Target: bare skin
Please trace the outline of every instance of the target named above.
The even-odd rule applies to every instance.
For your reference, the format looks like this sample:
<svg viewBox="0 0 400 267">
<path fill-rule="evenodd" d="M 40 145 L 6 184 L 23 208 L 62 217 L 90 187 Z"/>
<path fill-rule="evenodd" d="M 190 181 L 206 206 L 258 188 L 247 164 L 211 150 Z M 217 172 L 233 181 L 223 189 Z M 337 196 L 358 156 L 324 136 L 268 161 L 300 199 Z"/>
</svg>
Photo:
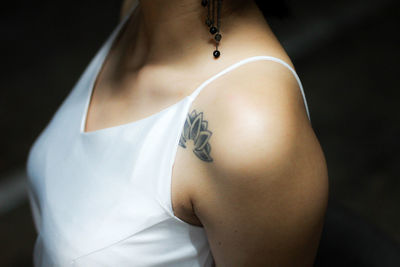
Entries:
<svg viewBox="0 0 400 267">
<path fill-rule="evenodd" d="M 223 20 L 222 38 L 220 46 L 221 56 L 216 61 L 212 55 L 215 45 L 204 23 L 206 11 L 197 1 L 189 0 L 184 7 L 171 10 L 164 6 L 180 6 L 174 2 L 157 0 L 155 1 L 141 1 L 143 14 L 137 9 L 126 30 L 109 55 L 98 78 L 89 109 L 85 131 L 91 131 L 132 121 L 148 116 L 178 101 L 190 93 L 205 80 L 230 65 L 248 56 L 263 54 L 278 56 L 290 64 L 292 63 L 270 30 L 261 13 L 255 6 L 249 4 L 246 9 L 242 8 L 240 13 L 231 15 Z"/>
<path fill-rule="evenodd" d="M 220 77 L 205 87 L 192 104 L 190 112 L 202 113 L 203 119 L 207 121 L 207 130 L 212 133 L 207 142 L 211 149 L 208 154 L 213 160 L 193 154 L 194 142 L 189 139 L 178 148 L 173 168 L 171 195 L 175 215 L 188 223 L 204 228 L 217 266 L 312 266 L 319 241 L 328 197 L 328 177 L 325 159 L 320 145 L 308 120 L 298 85 L 292 73 L 282 65 L 271 61 L 257 61 L 243 65 Z M 204 23 L 206 12 L 198 0 L 143 0 L 135 11 L 99 74 L 89 107 L 85 131 L 89 132 L 138 120 L 153 114 L 175 103 L 193 92 L 203 81 L 236 62 L 247 57 L 259 55 L 268 55 L 280 58 L 293 67 L 292 63 L 255 4 L 251 1 L 237 9 L 226 0 L 222 15 L 221 58 L 215 59 L 211 56 L 215 46 Z M 125 0 L 121 11 L 122 17 L 129 9 L 133 1 Z"/>
</svg>

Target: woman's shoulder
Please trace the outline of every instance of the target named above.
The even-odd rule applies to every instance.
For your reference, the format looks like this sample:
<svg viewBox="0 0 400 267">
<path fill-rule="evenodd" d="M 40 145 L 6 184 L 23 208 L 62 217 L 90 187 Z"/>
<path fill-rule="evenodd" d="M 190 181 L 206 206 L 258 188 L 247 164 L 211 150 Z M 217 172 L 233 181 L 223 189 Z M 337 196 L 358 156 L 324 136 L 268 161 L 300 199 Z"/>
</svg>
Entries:
<svg viewBox="0 0 400 267">
<path fill-rule="evenodd" d="M 233 170 L 244 166 L 256 168 L 269 165 L 273 166 L 273 160 L 293 160 L 297 157 L 314 161 L 311 165 L 305 163 L 300 167 L 311 171 L 313 164 L 320 164 L 322 170 L 324 164 L 318 141 L 315 135 L 308 118 L 305 103 L 296 77 L 288 67 L 275 61 L 267 60 L 255 60 L 242 65 L 232 70 L 220 77 L 211 84 L 211 88 L 206 88 L 194 103 L 193 108 L 204 112 L 210 128 L 213 134 L 209 141 L 216 162 L 210 167 L 214 170 Z M 276 158 L 284 152 L 288 153 L 285 157 Z M 273 54 L 277 59 L 280 54 Z"/>
<path fill-rule="evenodd" d="M 224 75 L 215 85 L 215 92 L 208 104 L 204 104 L 208 109 L 212 109 L 213 120 L 218 123 L 219 130 L 225 132 L 220 136 L 226 136 L 227 133 L 232 131 L 232 137 L 238 134 L 237 138 L 245 137 L 253 140 L 257 138 L 249 138 L 253 134 L 257 135 L 260 134 L 265 143 L 276 138 L 290 137 L 287 135 L 281 135 L 285 132 L 294 132 L 305 131 L 306 127 L 311 127 L 307 114 L 305 103 L 300 88 L 298 81 L 292 71 L 285 65 L 273 60 L 256 60 L 242 65 Z M 223 142 L 219 145 L 223 147 L 227 144 Z M 241 133 L 237 132 L 240 128 Z"/>
<path fill-rule="evenodd" d="M 300 121 L 308 124 L 308 120 L 306 108 L 295 67 L 287 54 L 278 47 L 275 48 L 270 46 L 268 47 L 255 49 L 250 52 L 229 60 L 224 65 L 225 68 L 235 66 L 208 86 L 212 88 L 205 88 L 203 93 L 198 96 L 199 106 L 210 109 L 209 113 L 219 115 L 225 124 L 229 119 L 236 122 L 240 116 L 244 122 L 250 119 L 242 116 L 256 117 L 260 116 L 265 117 L 273 116 L 275 120 L 285 121 L 289 120 Z"/>
</svg>

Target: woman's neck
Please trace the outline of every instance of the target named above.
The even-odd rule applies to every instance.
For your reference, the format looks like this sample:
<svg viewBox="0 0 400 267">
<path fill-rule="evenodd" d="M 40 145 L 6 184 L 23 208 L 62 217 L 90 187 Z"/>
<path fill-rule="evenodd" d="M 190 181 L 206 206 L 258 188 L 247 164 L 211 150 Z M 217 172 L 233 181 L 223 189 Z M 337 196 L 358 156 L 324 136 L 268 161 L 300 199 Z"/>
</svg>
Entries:
<svg viewBox="0 0 400 267">
<path fill-rule="evenodd" d="M 168 65 L 180 62 L 182 66 L 192 63 L 196 65 L 196 59 L 200 60 L 207 56 L 213 61 L 212 53 L 215 49 L 215 42 L 205 23 L 207 12 L 207 8 L 202 6 L 200 0 L 140 0 L 133 17 L 128 26 L 127 40 L 125 50 L 126 58 L 135 60 L 129 63 L 139 67 L 145 65 Z M 252 30 L 249 24 L 257 24 L 264 23 L 260 19 L 261 13 L 254 2 L 245 0 L 240 6 L 233 0 L 226 0 L 222 2 L 221 15 L 221 26 L 220 31 L 222 38 L 219 47 L 222 57 L 226 46 L 232 45 L 237 41 L 235 36 L 237 32 L 246 33 Z"/>
</svg>

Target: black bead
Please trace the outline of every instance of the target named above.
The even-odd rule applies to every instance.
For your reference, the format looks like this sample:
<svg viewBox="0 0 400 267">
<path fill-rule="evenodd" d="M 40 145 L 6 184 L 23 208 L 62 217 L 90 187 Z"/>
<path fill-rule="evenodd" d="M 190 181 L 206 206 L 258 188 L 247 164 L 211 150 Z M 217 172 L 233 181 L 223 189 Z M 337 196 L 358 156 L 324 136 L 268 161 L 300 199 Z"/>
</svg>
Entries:
<svg viewBox="0 0 400 267">
<path fill-rule="evenodd" d="M 208 1 L 207 0 L 202 0 L 201 5 L 205 7 L 206 5 L 207 7 Z"/>
<path fill-rule="evenodd" d="M 222 36 L 222 35 L 218 33 L 218 34 L 215 35 L 215 40 L 219 42 L 221 40 Z"/>
<path fill-rule="evenodd" d="M 218 31 L 217 28 L 214 26 L 210 28 L 210 33 L 213 34 L 214 34 Z"/>
<path fill-rule="evenodd" d="M 210 19 L 206 19 L 206 24 L 209 28 L 212 24 L 212 23 Z"/>
<path fill-rule="evenodd" d="M 220 51 L 219 50 L 215 50 L 213 53 L 214 57 L 217 58 L 220 56 Z"/>
</svg>

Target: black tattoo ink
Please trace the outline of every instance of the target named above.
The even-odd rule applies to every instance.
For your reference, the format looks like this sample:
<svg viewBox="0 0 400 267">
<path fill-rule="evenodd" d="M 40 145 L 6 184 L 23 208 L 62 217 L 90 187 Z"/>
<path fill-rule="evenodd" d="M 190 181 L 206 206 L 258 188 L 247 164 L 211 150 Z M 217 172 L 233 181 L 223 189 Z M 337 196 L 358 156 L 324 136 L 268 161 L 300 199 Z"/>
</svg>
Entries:
<svg viewBox="0 0 400 267">
<path fill-rule="evenodd" d="M 186 141 L 190 139 L 193 140 L 195 148 L 193 150 L 194 154 L 203 161 L 210 162 L 214 161 L 210 155 L 211 147 L 208 141 L 213 133 L 207 129 L 209 123 L 205 120 L 203 120 L 203 112 L 197 113 L 194 109 L 187 117 L 184 126 L 183 131 L 180 138 L 179 143 L 180 147 L 186 148 Z"/>
</svg>

